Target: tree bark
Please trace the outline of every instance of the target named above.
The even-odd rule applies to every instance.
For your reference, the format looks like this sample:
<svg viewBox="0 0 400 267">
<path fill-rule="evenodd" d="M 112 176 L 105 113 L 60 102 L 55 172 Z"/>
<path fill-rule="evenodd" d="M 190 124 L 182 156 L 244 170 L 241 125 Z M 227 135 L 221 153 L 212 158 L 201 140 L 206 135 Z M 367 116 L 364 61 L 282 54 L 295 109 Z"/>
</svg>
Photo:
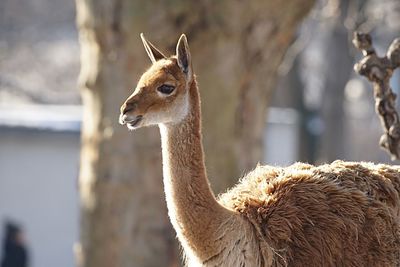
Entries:
<svg viewBox="0 0 400 267">
<path fill-rule="evenodd" d="M 243 172 L 253 168 L 261 158 L 263 146 L 262 137 L 268 100 L 274 87 L 276 70 L 287 48 L 291 42 L 298 23 L 312 7 L 313 0 L 235 2 L 221 1 L 183 1 L 76 0 L 77 10 L 77 21 L 81 46 L 81 71 L 79 81 L 84 107 L 80 179 L 81 215 L 81 246 L 82 266 L 90 267 L 129 266 L 171 266 L 177 264 L 175 235 L 168 221 L 162 187 L 159 132 L 154 128 L 142 129 L 131 133 L 118 124 L 119 106 L 132 91 L 141 73 L 150 65 L 139 37 L 140 32 L 146 33 L 149 40 L 170 54 L 181 32 L 185 32 L 188 36 L 194 63 L 194 70 L 198 77 L 202 101 L 206 163 L 214 190 L 218 192 L 233 184 Z"/>
</svg>

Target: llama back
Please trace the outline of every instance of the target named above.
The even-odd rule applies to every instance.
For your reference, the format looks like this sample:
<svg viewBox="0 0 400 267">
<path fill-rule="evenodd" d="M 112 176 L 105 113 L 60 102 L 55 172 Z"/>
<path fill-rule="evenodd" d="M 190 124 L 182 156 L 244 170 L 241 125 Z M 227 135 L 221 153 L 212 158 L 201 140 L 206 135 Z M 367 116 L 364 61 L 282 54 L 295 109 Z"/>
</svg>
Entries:
<svg viewBox="0 0 400 267">
<path fill-rule="evenodd" d="M 336 161 L 335 162 L 317 167 L 311 165 L 298 163 L 286 168 L 259 166 L 245 177 L 237 186 L 221 196 L 219 200 L 221 204 L 240 213 L 252 223 L 261 242 L 267 245 L 274 256 L 269 261 L 271 266 L 398 266 L 400 262 L 400 243 L 399 222 L 400 170 L 399 166 L 377 165 L 370 163 L 359 163 Z"/>
</svg>

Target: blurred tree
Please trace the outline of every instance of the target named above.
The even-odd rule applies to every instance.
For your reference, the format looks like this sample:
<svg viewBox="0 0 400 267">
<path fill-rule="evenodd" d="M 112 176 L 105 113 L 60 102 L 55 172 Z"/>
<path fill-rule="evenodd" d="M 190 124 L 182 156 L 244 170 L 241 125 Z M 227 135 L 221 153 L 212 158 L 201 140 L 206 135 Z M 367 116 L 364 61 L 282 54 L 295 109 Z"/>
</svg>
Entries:
<svg viewBox="0 0 400 267">
<path fill-rule="evenodd" d="M 345 21 L 349 14 L 348 13 L 349 6 L 352 1 L 348 0 L 329 0 L 325 20 L 321 23 L 322 47 L 325 60 L 322 67 L 323 82 L 322 86 L 324 91 L 324 96 L 321 100 L 321 115 L 324 122 L 324 129 L 320 138 L 318 158 L 319 162 L 329 162 L 337 159 L 341 157 L 345 154 L 344 119 L 344 89 L 352 73 L 354 59 L 350 52 L 351 40 L 349 34 L 349 30 L 345 26 Z"/>
<path fill-rule="evenodd" d="M 131 134 L 123 127 L 118 125 L 119 107 L 135 85 L 135 81 L 149 63 L 139 37 L 140 32 L 147 32 L 147 38 L 166 51 L 172 52 L 179 34 L 185 32 L 188 36 L 203 101 L 204 140 L 207 165 L 214 190 L 218 192 L 236 182 L 242 171 L 252 169 L 261 158 L 263 146 L 262 139 L 267 105 L 274 85 L 276 70 L 293 38 L 297 26 L 313 5 L 313 0 L 231 2 L 227 1 L 182 1 L 76 0 L 78 25 L 81 47 L 81 71 L 79 81 L 84 107 L 80 179 L 81 213 L 81 247 L 82 265 L 87 267 L 132 266 L 177 266 L 174 236 L 167 218 L 162 189 L 159 136 L 156 129 L 144 129 Z"/>
</svg>

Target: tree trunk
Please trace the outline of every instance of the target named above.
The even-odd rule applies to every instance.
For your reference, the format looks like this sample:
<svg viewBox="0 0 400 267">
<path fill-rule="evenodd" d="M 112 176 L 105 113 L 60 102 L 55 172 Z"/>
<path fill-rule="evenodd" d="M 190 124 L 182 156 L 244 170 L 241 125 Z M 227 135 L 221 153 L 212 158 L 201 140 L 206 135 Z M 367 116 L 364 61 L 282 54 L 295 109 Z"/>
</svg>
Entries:
<svg viewBox="0 0 400 267">
<path fill-rule="evenodd" d="M 345 27 L 344 22 L 347 16 L 347 11 L 350 1 L 348 0 L 342 0 L 337 5 L 337 16 L 328 19 L 323 24 L 322 34 L 324 37 L 324 44 L 326 59 L 322 67 L 325 80 L 323 85 L 324 89 L 324 95 L 321 106 L 321 114 L 324 121 L 324 130 L 320 139 L 320 146 L 318 158 L 319 162 L 330 162 L 344 156 L 345 154 L 345 138 L 344 134 L 345 130 L 344 116 L 344 90 L 353 70 L 353 59 L 349 52 L 349 47 L 350 43 L 349 32 Z M 333 0 L 332 2 L 337 2 L 337 0 Z"/>
<path fill-rule="evenodd" d="M 76 0 L 77 8 L 77 24 L 79 28 L 82 67 L 79 80 L 84 106 L 80 179 L 81 213 L 81 247 L 82 265 L 87 267 L 132 266 L 171 266 L 177 264 L 175 235 L 168 221 L 162 187 L 159 132 L 156 128 L 141 129 L 132 133 L 118 124 L 119 107 L 135 86 L 138 77 L 150 64 L 139 38 L 140 31 L 146 33 L 148 39 L 171 54 L 180 33 L 185 32 L 188 36 L 194 63 L 194 70 L 198 77 L 202 99 L 206 161 L 211 182 L 216 193 L 235 183 L 244 170 L 252 169 L 262 156 L 262 137 L 265 121 L 265 112 L 274 84 L 276 70 L 293 37 L 297 24 L 312 6 L 313 0 L 235 2 L 223 1 L 183 1 Z"/>
</svg>

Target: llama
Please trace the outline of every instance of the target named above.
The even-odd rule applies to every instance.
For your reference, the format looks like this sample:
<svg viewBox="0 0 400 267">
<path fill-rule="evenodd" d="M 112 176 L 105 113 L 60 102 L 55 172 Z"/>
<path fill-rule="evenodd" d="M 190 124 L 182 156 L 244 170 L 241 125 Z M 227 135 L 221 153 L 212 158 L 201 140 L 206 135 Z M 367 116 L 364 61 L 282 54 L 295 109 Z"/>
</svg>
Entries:
<svg viewBox="0 0 400 267">
<path fill-rule="evenodd" d="M 399 229 L 400 187 L 400 167 L 380 164 L 347 162 L 339 161 L 317 167 L 300 163 L 284 168 L 267 166 L 258 166 L 231 189 L 217 199 L 211 191 L 207 177 L 202 146 L 200 100 L 199 93 L 186 37 L 182 34 L 176 46 L 176 55 L 167 57 L 141 35 L 145 49 L 153 64 L 142 76 L 133 92 L 121 107 L 120 122 L 132 130 L 151 125 L 159 125 L 161 137 L 163 165 L 163 180 L 169 217 L 185 253 L 188 266 L 248 266 L 252 267 L 277 266 L 400 266 L 400 233 Z"/>
</svg>

